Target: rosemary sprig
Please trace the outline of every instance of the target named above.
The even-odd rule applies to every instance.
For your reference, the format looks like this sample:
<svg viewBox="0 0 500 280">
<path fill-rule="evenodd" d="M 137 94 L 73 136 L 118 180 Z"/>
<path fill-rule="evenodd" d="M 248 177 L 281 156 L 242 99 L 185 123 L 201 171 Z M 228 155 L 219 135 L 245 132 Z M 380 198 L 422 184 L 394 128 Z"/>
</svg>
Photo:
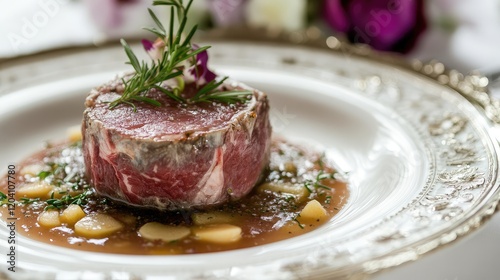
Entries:
<svg viewBox="0 0 500 280">
<path fill-rule="evenodd" d="M 215 80 L 211 81 L 198 91 L 196 95 L 190 100 L 193 102 L 209 102 L 213 100 L 216 100 L 228 103 L 244 102 L 247 99 L 248 95 L 252 93 L 251 91 L 216 91 L 217 88 L 223 84 L 223 82 L 229 77 L 225 77 L 218 82 Z"/>
<path fill-rule="evenodd" d="M 247 91 L 217 91 L 217 89 L 226 78 L 218 82 L 211 81 L 201 88 L 195 98 L 187 100 L 181 96 L 182 89 L 176 88 L 170 90 L 162 86 L 162 82 L 175 78 L 180 78 L 183 83 L 182 76 L 186 61 L 196 64 L 196 55 L 207 50 L 210 46 L 201 47 L 194 50 L 191 43 L 191 39 L 196 32 L 197 24 L 190 30 L 184 40 L 181 39 L 187 22 L 187 14 L 193 1 L 194 0 L 190 0 L 186 6 L 183 5 L 182 0 L 160 0 L 153 1 L 153 5 L 158 6 L 158 5 L 171 6 L 170 13 L 170 26 L 167 30 L 152 10 L 148 9 L 149 13 L 157 27 L 143 28 L 159 37 L 165 45 L 165 50 L 162 54 L 161 58 L 148 64 L 144 61 L 140 62 L 130 47 L 125 40 L 121 39 L 121 43 L 129 60 L 126 64 L 130 64 L 134 68 L 135 72 L 128 80 L 122 79 L 124 86 L 124 90 L 121 96 L 109 104 L 111 110 L 122 103 L 130 105 L 136 110 L 133 101 L 140 101 L 148 103 L 155 106 L 161 106 L 160 102 L 146 96 L 147 92 L 153 88 L 179 102 L 186 103 L 213 101 L 227 102 L 225 103 L 243 102 L 251 92 Z M 174 31 L 174 16 L 176 13 L 179 23 L 176 33 Z"/>
</svg>

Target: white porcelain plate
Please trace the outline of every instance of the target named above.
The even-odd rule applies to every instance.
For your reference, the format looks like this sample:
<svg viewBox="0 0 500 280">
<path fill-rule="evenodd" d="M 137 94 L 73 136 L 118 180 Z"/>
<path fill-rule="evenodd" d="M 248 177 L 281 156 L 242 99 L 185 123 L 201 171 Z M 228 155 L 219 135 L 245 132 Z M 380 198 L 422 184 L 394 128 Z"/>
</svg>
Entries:
<svg viewBox="0 0 500 280">
<path fill-rule="evenodd" d="M 348 175 L 350 198 L 340 213 L 325 225 L 305 235 L 268 245 L 219 253 L 173 256 L 129 256 L 77 251 L 29 240 L 18 234 L 16 275 L 36 273 L 41 277 L 62 279 L 106 277 L 121 279 L 152 279 L 163 274 L 183 278 L 224 279 L 274 279 L 351 277 L 364 275 L 414 259 L 469 232 L 494 212 L 499 197 L 498 176 L 498 146 L 491 123 L 479 107 L 470 103 L 456 91 L 416 72 L 395 65 L 337 51 L 301 46 L 213 41 L 209 61 L 214 69 L 268 93 L 272 107 L 271 116 L 275 133 L 323 147 L 339 169 Z M 126 57 L 119 46 L 97 49 L 76 49 L 22 58 L 6 62 L 0 74 L 0 169 L 5 173 L 8 164 L 17 162 L 42 146 L 44 140 L 63 138 L 67 128 L 81 122 L 84 98 L 91 88 L 113 78 L 115 74 L 131 68 L 123 63 Z M 5 253 L 8 231 L 4 222 L 0 230 L 0 246 Z"/>
</svg>

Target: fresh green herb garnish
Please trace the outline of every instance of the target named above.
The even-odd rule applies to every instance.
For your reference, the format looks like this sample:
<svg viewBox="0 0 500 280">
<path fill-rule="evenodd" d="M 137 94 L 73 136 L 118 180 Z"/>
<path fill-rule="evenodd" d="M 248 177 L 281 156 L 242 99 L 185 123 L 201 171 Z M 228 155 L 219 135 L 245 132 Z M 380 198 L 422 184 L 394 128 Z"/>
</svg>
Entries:
<svg viewBox="0 0 500 280">
<path fill-rule="evenodd" d="M 40 180 L 43 180 L 49 176 L 52 175 L 52 172 L 48 171 L 42 171 L 38 173 L 37 176 L 37 178 L 38 176 Z"/>
<path fill-rule="evenodd" d="M 298 215 L 292 220 L 296 222 L 301 229 L 304 229 L 304 227 L 300 222 L 299 220 L 298 222 L 298 217 L 300 217 L 300 215 Z"/>
<path fill-rule="evenodd" d="M 330 190 L 332 188 L 321 183 L 322 180 L 329 179 L 335 179 L 335 172 L 331 173 L 325 173 L 323 170 L 319 171 L 319 172 L 314 180 L 306 180 L 305 179 L 304 186 L 311 194 L 313 192 L 313 188 L 316 189 L 320 188 Z"/>
<path fill-rule="evenodd" d="M 223 82 L 229 77 L 224 77 L 223 79 L 217 82 L 213 80 L 208 83 L 202 88 L 200 89 L 194 97 L 189 100 L 194 103 L 197 102 L 202 102 L 217 101 L 227 103 L 245 102 L 247 96 L 253 92 L 249 91 L 217 91 L 217 88 L 223 84 Z"/>
<path fill-rule="evenodd" d="M 219 81 L 212 79 L 200 88 L 197 82 L 197 94 L 192 98 L 186 99 L 181 94 L 184 89 L 184 74 L 192 69 L 199 78 L 199 62 L 196 56 L 206 51 L 209 47 L 193 47 L 191 40 L 197 29 L 195 25 L 187 34 L 183 40 L 182 38 L 187 20 L 187 14 L 194 0 L 190 0 L 185 7 L 182 0 L 163 0 L 161 1 L 153 1 L 153 5 L 170 6 L 170 24 L 167 30 L 152 10 L 148 10 L 157 27 L 145 29 L 156 35 L 164 47 L 160 51 L 157 58 L 150 63 L 140 62 L 126 41 L 122 39 L 121 42 L 129 59 L 128 63 L 134 68 L 135 72 L 129 79 L 122 79 L 125 88 L 121 96 L 109 104 L 111 109 L 123 103 L 131 106 L 135 109 L 134 101 L 141 101 L 156 106 L 162 106 L 159 101 L 146 96 L 149 91 L 154 89 L 181 103 L 209 102 L 214 101 L 229 103 L 245 102 L 252 91 L 217 91 L 227 77 Z M 177 80 L 177 87 L 170 88 L 164 87 L 162 83 L 171 79 Z M 174 33 L 174 23 L 175 13 L 178 19 L 178 28 Z"/>
<path fill-rule="evenodd" d="M 50 198 L 44 201 L 47 205 L 44 210 L 53 209 L 61 209 L 72 204 L 84 205 L 88 202 L 88 198 L 94 193 L 90 186 L 85 183 L 83 176 L 79 171 L 74 171 L 79 169 L 74 166 L 76 162 L 55 162 L 46 164 L 50 167 L 48 171 L 42 171 L 37 175 L 40 180 L 46 179 L 50 181 L 49 183 L 61 189 L 58 194 L 63 195 L 59 198 L 55 198 L 56 190 L 52 193 Z M 78 150 L 79 146 L 72 146 L 66 149 L 73 150 Z M 37 202 L 37 199 L 25 201 L 30 203 Z M 75 191 L 80 193 L 72 195 L 70 191 Z"/>
<path fill-rule="evenodd" d="M 23 198 L 20 199 L 19 202 L 26 205 L 32 204 L 38 202 L 42 201 L 39 199 L 41 198 L 35 198 L 35 199 L 23 197 Z"/>
<path fill-rule="evenodd" d="M 7 195 L 5 193 L 1 192 L 0 193 L 0 206 L 1 206 L 8 203 L 7 199 L 8 199 Z"/>
<path fill-rule="evenodd" d="M 331 202 L 332 196 L 326 196 L 325 201 L 326 204 L 331 204 Z"/>
<path fill-rule="evenodd" d="M 71 194 L 67 193 L 60 193 L 65 195 L 58 199 L 54 198 L 54 193 L 52 193 L 51 198 L 45 201 L 47 205 L 44 210 L 53 209 L 61 209 L 68 206 L 72 204 L 80 205 L 81 206 L 87 204 L 89 197 L 90 196 L 94 193 L 93 190 L 87 187 L 83 192 L 77 195 L 73 196 Z"/>
<path fill-rule="evenodd" d="M 70 160 L 58 158 L 57 155 L 52 162 L 46 162 L 45 170 L 40 172 L 36 175 L 39 181 L 45 181 L 55 187 L 49 199 L 45 200 L 38 198 L 30 198 L 24 197 L 19 199 L 18 203 L 26 205 L 37 203 L 42 203 L 46 204 L 44 210 L 53 209 L 62 209 L 72 204 L 76 204 L 82 206 L 88 203 L 88 200 L 94 193 L 93 189 L 85 182 L 81 168 L 80 164 L 76 158 L 72 158 Z M 66 148 L 69 154 L 74 153 L 80 149 L 81 145 L 81 141 L 77 141 L 80 145 L 72 145 Z M 59 199 L 55 197 L 56 194 L 61 195 Z M 2 197 L 0 192 L 0 199 Z"/>
</svg>

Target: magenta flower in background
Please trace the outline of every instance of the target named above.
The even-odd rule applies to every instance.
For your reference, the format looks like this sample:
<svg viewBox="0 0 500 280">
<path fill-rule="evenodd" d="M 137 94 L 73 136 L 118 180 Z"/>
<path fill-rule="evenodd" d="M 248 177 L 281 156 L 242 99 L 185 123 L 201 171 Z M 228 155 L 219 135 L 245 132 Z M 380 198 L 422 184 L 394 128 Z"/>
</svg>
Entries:
<svg viewBox="0 0 500 280">
<path fill-rule="evenodd" d="M 135 4 L 137 4 L 142 0 L 85 0 L 85 2 L 89 8 L 91 13 L 93 17 L 99 24 L 105 28 L 115 28 L 121 25 L 125 19 L 123 9 Z"/>
<path fill-rule="evenodd" d="M 368 44 L 378 50 L 387 51 L 407 52 L 414 46 L 420 35 L 426 28 L 426 22 L 423 9 L 423 0 L 325 0 L 323 12 L 326 22 L 335 30 L 339 32 L 344 33 L 351 42 Z"/>
<path fill-rule="evenodd" d="M 245 18 L 244 13 L 247 0 L 208 0 L 208 6 L 212 16 L 213 21 L 216 26 L 227 26 L 243 24 L 245 22 Z"/>
</svg>

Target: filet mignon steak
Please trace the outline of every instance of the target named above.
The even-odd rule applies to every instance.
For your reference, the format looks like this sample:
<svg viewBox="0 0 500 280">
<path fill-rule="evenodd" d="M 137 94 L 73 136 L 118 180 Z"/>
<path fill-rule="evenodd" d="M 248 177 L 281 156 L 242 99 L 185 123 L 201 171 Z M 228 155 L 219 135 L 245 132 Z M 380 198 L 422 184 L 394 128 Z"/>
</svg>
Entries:
<svg viewBox="0 0 500 280">
<path fill-rule="evenodd" d="M 159 92 L 152 90 L 146 95 L 162 103 L 161 107 L 139 102 L 135 103 L 136 109 L 126 104 L 121 104 L 110 110 L 109 102 L 115 100 L 124 89 L 119 79 L 92 90 L 86 100 L 82 127 L 83 139 L 83 151 L 87 175 L 95 189 L 99 194 L 134 205 L 153 207 L 166 210 L 199 208 L 219 204 L 245 196 L 258 182 L 268 163 L 271 131 L 267 96 L 262 92 L 234 82 L 226 82 L 223 86 L 229 89 L 249 89 L 254 92 L 246 103 L 229 104 L 214 102 L 202 102 L 194 104 L 179 103 Z M 194 86 L 188 87 L 185 92 L 194 92 Z"/>
</svg>

